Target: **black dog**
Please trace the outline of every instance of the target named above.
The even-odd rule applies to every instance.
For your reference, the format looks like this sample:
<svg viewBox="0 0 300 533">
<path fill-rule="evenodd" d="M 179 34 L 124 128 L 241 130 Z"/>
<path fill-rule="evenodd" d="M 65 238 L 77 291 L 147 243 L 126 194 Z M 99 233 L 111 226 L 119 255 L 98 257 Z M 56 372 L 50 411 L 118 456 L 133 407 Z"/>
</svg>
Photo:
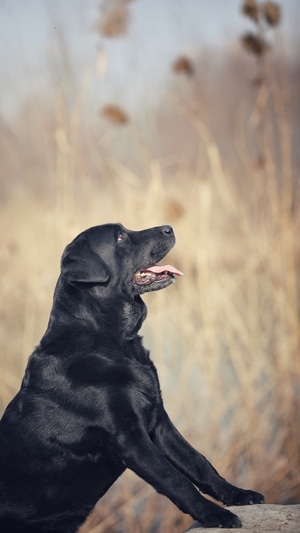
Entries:
<svg viewBox="0 0 300 533">
<path fill-rule="evenodd" d="M 187 443 L 172 424 L 163 406 L 156 370 L 138 333 L 146 314 L 146 307 L 141 298 L 142 293 L 168 287 L 180 272 L 168 265 L 163 267 L 156 265 L 174 245 L 175 239 L 171 226 L 158 227 L 138 232 L 127 230 L 118 223 L 92 227 L 79 235 L 66 249 L 62 257 L 61 270 L 54 296 L 54 303 L 46 333 L 30 358 L 20 391 L 7 408 L 0 423 L 0 532 L 7 533 L 74 533 L 98 500 L 128 467 L 205 527 L 241 527 L 241 522 L 237 516 L 204 498 L 196 487 L 227 505 L 240 505 L 264 502 L 261 494 L 233 486 L 220 476 L 208 461 Z"/>
</svg>

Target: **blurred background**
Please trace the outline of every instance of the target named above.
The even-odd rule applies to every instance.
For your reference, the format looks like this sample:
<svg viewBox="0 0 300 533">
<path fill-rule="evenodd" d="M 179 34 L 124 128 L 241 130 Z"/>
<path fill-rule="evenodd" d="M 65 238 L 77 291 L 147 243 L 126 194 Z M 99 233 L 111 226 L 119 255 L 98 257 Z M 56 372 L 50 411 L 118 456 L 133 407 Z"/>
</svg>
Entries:
<svg viewBox="0 0 300 533">
<path fill-rule="evenodd" d="M 144 296 L 149 312 L 142 333 L 159 372 L 166 408 L 182 433 L 234 484 L 262 491 L 270 503 L 300 502 L 300 395 L 299 308 L 300 223 L 299 200 L 300 77 L 299 34 L 300 2 L 287 0 L 278 3 L 234 0 L 71 0 L 0 0 L 1 63 L 0 168 L 0 300 L 0 412 L 18 390 L 27 359 L 46 328 L 62 250 L 81 230 L 98 223 L 119 222 L 135 230 L 162 224 L 172 224 L 178 241 L 168 260 L 186 274 L 167 290 Z M 131 473 L 124 474 L 98 506 L 98 532 L 181 532 L 192 520 Z"/>
</svg>

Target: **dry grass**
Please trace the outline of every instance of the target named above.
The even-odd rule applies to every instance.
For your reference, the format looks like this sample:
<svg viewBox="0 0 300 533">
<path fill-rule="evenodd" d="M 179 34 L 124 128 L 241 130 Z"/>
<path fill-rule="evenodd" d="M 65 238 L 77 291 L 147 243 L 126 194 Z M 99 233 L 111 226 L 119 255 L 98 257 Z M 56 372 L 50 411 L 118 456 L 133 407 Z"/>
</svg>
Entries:
<svg viewBox="0 0 300 533">
<path fill-rule="evenodd" d="M 270 70 L 252 102 L 240 101 L 231 117 L 230 135 L 239 160 L 239 166 L 232 165 L 223 153 L 203 113 L 196 79 L 189 77 L 194 90 L 185 92 L 170 107 L 176 123 L 180 110 L 180 125 L 189 131 L 187 138 L 179 137 L 178 149 L 169 158 L 157 158 L 150 142 L 146 145 L 130 123 L 125 128 L 107 125 L 100 132 L 85 124 L 83 99 L 79 98 L 72 109 L 62 91 L 54 94 L 55 108 L 48 110 L 38 101 L 17 116 L 11 130 L 2 127 L 2 169 L 14 180 L 1 186 L 7 200 L 2 202 L 0 217 L 2 231 L 0 256 L 1 334 L 0 366 L 1 372 L 0 402 L 3 407 L 18 389 L 27 358 L 46 327 L 62 248 L 81 230 L 91 225 L 118 220 L 133 230 L 165 223 L 173 224 L 178 240 L 170 260 L 186 274 L 170 289 L 144 297 L 150 311 L 142 333 L 159 370 L 166 407 L 185 436 L 210 459 L 222 474 L 237 484 L 263 491 L 270 502 L 300 501 L 300 462 L 299 257 L 299 236 L 300 223 L 298 175 L 292 161 L 293 127 L 288 111 L 286 93 Z M 97 507 L 95 532 L 181 532 L 189 522 L 175 507 L 129 472 L 119 480 Z M 115 142 L 131 147 L 129 164 L 115 154 L 113 146 Z M 175 134 L 170 120 L 160 131 Z M 197 147 L 189 160 L 187 145 Z"/>
</svg>

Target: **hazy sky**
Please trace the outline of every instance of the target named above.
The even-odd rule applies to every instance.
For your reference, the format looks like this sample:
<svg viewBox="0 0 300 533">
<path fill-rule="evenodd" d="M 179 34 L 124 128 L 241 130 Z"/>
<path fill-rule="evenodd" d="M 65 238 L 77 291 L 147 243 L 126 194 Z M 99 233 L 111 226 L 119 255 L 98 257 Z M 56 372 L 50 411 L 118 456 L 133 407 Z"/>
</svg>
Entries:
<svg viewBox="0 0 300 533">
<path fill-rule="evenodd" d="M 251 27 L 251 22 L 240 15 L 241 0 L 135 0 L 130 3 L 131 23 L 127 37 L 112 39 L 103 39 L 91 30 L 99 15 L 99 0 L 0 0 L 0 22 L 1 106 L 4 116 L 9 115 L 31 90 L 42 92 L 53 80 L 53 64 L 60 64 L 57 84 L 64 68 L 62 50 L 65 45 L 66 57 L 70 57 L 71 73 L 66 70 L 66 75 L 74 75 L 77 80 L 92 80 L 92 91 L 99 92 L 99 100 L 124 100 L 130 106 L 150 89 L 154 93 L 161 83 L 167 66 L 171 65 L 174 59 L 182 54 L 192 55 L 194 50 L 204 46 L 220 47 L 225 43 L 236 43 L 243 32 Z M 284 12 L 282 31 L 289 53 L 296 53 L 294 40 L 299 38 L 300 0 L 282 0 L 281 4 Z M 106 64 L 105 78 L 99 81 L 97 67 Z"/>
</svg>

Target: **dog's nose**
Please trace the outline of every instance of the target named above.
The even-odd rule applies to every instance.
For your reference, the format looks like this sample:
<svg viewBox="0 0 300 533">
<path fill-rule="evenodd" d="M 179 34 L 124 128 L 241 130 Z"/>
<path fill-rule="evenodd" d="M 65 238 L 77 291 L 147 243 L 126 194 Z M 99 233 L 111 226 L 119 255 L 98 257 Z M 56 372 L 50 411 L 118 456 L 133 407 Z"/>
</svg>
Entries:
<svg viewBox="0 0 300 533">
<path fill-rule="evenodd" d="M 170 225 L 166 225 L 161 227 L 161 232 L 166 235 L 173 235 L 173 230 L 171 226 Z"/>
</svg>

